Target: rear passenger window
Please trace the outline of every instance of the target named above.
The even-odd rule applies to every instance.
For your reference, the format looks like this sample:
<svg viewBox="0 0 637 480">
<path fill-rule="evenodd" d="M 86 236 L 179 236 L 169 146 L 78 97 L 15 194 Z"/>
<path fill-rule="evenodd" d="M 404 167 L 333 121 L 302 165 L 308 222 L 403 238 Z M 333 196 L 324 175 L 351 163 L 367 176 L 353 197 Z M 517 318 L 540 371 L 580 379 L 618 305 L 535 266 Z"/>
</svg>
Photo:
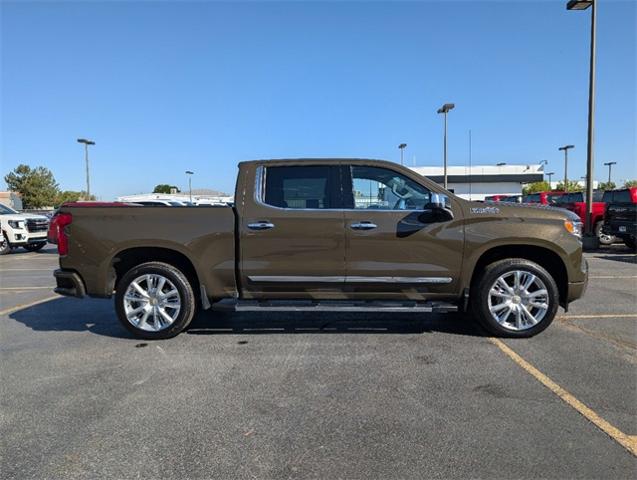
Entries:
<svg viewBox="0 0 637 480">
<path fill-rule="evenodd" d="M 631 203 L 631 198 L 630 191 L 628 190 L 624 190 L 620 191 L 616 191 L 614 201 L 618 203 Z"/>
<path fill-rule="evenodd" d="M 298 209 L 323 209 L 332 208 L 330 191 L 332 187 L 331 174 L 333 167 L 327 166 L 282 166 L 280 167 L 267 167 L 265 173 L 265 203 L 276 207 Z"/>
</svg>

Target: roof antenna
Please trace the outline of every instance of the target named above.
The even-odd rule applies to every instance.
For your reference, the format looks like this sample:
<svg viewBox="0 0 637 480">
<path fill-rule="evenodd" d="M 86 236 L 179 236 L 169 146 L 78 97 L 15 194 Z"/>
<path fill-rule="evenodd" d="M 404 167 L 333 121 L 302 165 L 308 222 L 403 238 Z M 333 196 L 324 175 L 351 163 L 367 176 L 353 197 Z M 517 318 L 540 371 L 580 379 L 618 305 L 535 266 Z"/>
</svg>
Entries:
<svg viewBox="0 0 637 480">
<path fill-rule="evenodd" d="M 470 128 L 469 131 L 469 199 L 471 202 L 472 198 L 472 175 L 471 177 L 472 171 L 472 132 Z"/>
</svg>

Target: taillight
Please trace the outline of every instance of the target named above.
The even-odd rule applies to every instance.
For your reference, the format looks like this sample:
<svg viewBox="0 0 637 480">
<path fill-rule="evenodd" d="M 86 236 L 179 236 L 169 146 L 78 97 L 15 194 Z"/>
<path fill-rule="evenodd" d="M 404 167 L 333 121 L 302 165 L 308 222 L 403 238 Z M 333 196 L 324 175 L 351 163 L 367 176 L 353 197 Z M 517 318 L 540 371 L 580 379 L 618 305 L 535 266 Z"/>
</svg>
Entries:
<svg viewBox="0 0 637 480">
<path fill-rule="evenodd" d="M 51 220 L 47 236 L 48 241 L 57 245 L 59 255 L 66 255 L 68 252 L 68 238 L 64 229 L 68 225 L 72 224 L 72 215 L 69 213 L 58 213 Z"/>
</svg>

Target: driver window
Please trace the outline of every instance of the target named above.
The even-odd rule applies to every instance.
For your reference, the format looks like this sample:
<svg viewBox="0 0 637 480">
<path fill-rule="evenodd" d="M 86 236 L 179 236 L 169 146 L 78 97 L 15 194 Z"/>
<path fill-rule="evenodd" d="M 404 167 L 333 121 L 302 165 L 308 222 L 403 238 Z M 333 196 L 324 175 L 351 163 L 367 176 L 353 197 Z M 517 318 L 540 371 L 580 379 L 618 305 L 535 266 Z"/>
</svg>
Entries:
<svg viewBox="0 0 637 480">
<path fill-rule="evenodd" d="M 423 210 L 430 202 L 430 191 L 426 188 L 401 174 L 385 168 L 366 166 L 352 166 L 352 173 L 354 204 L 354 209 L 399 210 Z"/>
</svg>

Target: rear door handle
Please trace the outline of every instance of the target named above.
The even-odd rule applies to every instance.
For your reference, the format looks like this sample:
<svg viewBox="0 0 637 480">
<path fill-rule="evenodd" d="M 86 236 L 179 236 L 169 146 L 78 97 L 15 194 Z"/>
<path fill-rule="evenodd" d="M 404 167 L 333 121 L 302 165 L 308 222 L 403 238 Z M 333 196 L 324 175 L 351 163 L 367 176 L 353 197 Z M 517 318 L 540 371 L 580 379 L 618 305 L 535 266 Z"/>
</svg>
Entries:
<svg viewBox="0 0 637 480">
<path fill-rule="evenodd" d="M 275 226 L 274 224 L 267 221 L 261 221 L 257 222 L 248 224 L 248 228 L 254 230 L 265 230 L 273 228 Z"/>
<path fill-rule="evenodd" d="M 371 222 L 367 221 L 361 221 L 363 222 L 355 223 L 351 224 L 350 227 L 351 228 L 355 230 L 369 230 L 377 228 L 377 225 Z"/>
</svg>

